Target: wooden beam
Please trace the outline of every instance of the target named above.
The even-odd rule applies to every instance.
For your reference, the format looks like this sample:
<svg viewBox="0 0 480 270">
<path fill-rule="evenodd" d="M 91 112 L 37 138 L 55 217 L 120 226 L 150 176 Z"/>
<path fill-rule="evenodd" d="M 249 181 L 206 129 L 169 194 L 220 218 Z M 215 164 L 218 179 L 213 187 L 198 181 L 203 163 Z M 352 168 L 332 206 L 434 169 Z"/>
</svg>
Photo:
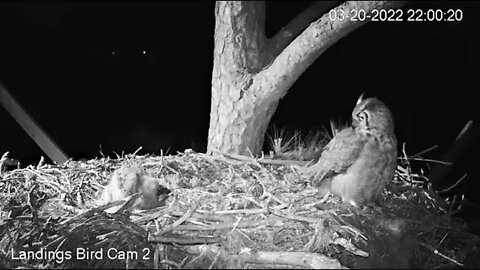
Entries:
<svg viewBox="0 0 480 270">
<path fill-rule="evenodd" d="M 44 152 L 50 159 L 58 164 L 63 163 L 68 160 L 67 156 L 39 125 L 35 122 L 15 99 L 0 82 L 0 103 L 6 110 L 16 121 L 24 130 L 36 143 Z"/>
</svg>

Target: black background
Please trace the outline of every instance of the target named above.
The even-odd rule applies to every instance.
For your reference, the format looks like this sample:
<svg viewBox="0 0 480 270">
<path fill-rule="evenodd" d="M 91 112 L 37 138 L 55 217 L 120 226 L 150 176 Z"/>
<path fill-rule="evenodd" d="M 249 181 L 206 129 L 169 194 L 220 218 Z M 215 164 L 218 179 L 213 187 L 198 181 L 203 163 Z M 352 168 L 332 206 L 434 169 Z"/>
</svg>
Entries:
<svg viewBox="0 0 480 270">
<path fill-rule="evenodd" d="M 192 143 L 206 143 L 209 117 L 214 25 L 214 2 L 115 1 L 75 2 L 60 1 L 46 2 L 0 2 L 0 81 L 18 100 L 28 112 L 67 154 L 75 159 L 99 156 L 100 144 L 105 154 L 111 154 L 113 150 L 132 152 L 141 144 L 147 152 L 168 146 L 173 153 L 190 147 Z M 435 144 L 440 147 L 428 154 L 429 158 L 440 159 L 468 120 L 478 121 L 478 83 L 480 75 L 480 46 L 478 30 L 480 25 L 480 2 L 409 2 L 403 9 L 462 9 L 462 22 L 371 22 L 356 30 L 333 46 L 316 60 L 291 88 L 280 104 L 271 124 L 279 127 L 306 132 L 328 126 L 330 119 L 347 120 L 360 93 L 378 97 L 389 105 L 395 116 L 397 137 L 400 144 L 406 142 L 407 153 L 414 154 Z M 2 107 L 0 111 L 0 152 L 10 151 L 10 157 L 19 159 L 24 165 L 37 162 L 43 153 Z M 477 200 L 479 141 L 478 137 L 457 164 L 451 178 L 453 183 L 464 174 L 469 174 L 453 191 L 466 195 L 468 200 Z M 308 1 L 293 2 L 267 2 L 266 34 L 271 36 L 309 5 Z"/>
</svg>

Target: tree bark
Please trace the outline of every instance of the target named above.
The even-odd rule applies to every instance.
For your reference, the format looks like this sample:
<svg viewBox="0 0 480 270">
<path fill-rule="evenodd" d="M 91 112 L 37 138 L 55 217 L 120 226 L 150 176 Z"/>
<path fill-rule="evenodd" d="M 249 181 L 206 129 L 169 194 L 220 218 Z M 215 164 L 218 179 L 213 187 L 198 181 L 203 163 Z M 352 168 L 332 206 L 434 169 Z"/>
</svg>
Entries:
<svg viewBox="0 0 480 270">
<path fill-rule="evenodd" d="M 289 88 L 312 63 L 329 47 L 343 37 L 367 22 L 345 20 L 341 21 L 331 21 L 326 11 L 332 4 L 331 0 L 323 4 L 317 3 L 308 8 L 271 39 L 267 40 L 264 33 L 265 6 L 264 2 L 251 1 L 217 1 L 215 9 L 216 22 L 215 29 L 214 67 L 213 68 L 211 110 L 207 152 L 211 153 L 215 150 L 222 152 L 246 155 L 250 154 L 257 155 L 261 152 L 266 130 L 281 98 L 285 96 Z M 335 8 L 337 10 L 343 10 L 347 15 L 353 9 L 365 11 L 369 13 L 374 9 L 387 9 L 401 5 L 405 2 L 389 1 L 349 1 Z M 324 13 L 319 19 L 302 31 L 311 21 Z"/>
</svg>

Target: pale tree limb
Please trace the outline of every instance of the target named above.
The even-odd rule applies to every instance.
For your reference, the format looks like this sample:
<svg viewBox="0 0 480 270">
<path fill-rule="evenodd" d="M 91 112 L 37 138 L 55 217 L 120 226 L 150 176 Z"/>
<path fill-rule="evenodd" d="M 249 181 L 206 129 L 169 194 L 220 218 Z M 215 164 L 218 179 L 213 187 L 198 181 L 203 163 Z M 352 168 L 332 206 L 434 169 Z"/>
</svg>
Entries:
<svg viewBox="0 0 480 270">
<path fill-rule="evenodd" d="M 337 260 L 318 253 L 306 252 L 293 252 L 271 251 L 266 251 L 256 250 L 248 248 L 244 248 L 237 254 L 226 252 L 216 245 L 199 245 L 197 246 L 192 246 L 186 247 L 189 252 L 195 253 L 204 254 L 211 258 L 216 255 L 223 254 L 224 258 L 231 263 L 225 267 L 230 268 L 240 268 L 247 264 L 279 265 L 299 267 L 310 269 L 347 269 Z"/>
<path fill-rule="evenodd" d="M 253 87 L 253 89 L 260 89 L 260 95 L 266 95 L 271 97 L 271 94 L 279 98 L 283 97 L 291 86 L 310 65 L 326 50 L 331 46 L 354 30 L 367 23 L 369 20 L 361 21 L 362 20 L 352 21 L 348 19 L 342 20 L 330 20 L 329 13 L 327 13 L 313 23 L 285 48 L 282 53 L 278 55 L 269 67 L 263 70 L 255 76 L 254 84 L 258 83 L 267 87 Z M 369 14 L 375 9 L 390 9 L 398 7 L 406 3 L 404 1 L 349 1 L 342 4 L 334 9 L 338 14 L 341 10 L 346 14 L 351 14 L 352 10 L 362 10 Z M 270 93 L 264 93 L 267 88 Z"/>
<path fill-rule="evenodd" d="M 294 39 L 303 31 L 304 31 L 311 22 L 343 1 L 317 1 L 308 7 L 293 19 L 284 27 L 271 38 L 267 41 L 268 45 L 267 53 L 270 54 L 272 60 Z"/>
</svg>

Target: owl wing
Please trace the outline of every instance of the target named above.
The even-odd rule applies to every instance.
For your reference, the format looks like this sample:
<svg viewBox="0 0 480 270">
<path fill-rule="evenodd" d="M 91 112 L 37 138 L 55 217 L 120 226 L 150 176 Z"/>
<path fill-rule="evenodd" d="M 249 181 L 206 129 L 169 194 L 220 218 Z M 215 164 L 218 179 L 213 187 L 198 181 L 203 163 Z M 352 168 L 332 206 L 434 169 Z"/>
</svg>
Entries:
<svg viewBox="0 0 480 270">
<path fill-rule="evenodd" d="M 319 186 L 322 180 L 329 179 L 338 174 L 344 173 L 357 159 L 364 145 L 363 141 L 357 136 L 353 128 L 346 128 L 337 133 L 325 147 L 317 163 L 312 166 L 313 174 L 312 186 Z"/>
</svg>

